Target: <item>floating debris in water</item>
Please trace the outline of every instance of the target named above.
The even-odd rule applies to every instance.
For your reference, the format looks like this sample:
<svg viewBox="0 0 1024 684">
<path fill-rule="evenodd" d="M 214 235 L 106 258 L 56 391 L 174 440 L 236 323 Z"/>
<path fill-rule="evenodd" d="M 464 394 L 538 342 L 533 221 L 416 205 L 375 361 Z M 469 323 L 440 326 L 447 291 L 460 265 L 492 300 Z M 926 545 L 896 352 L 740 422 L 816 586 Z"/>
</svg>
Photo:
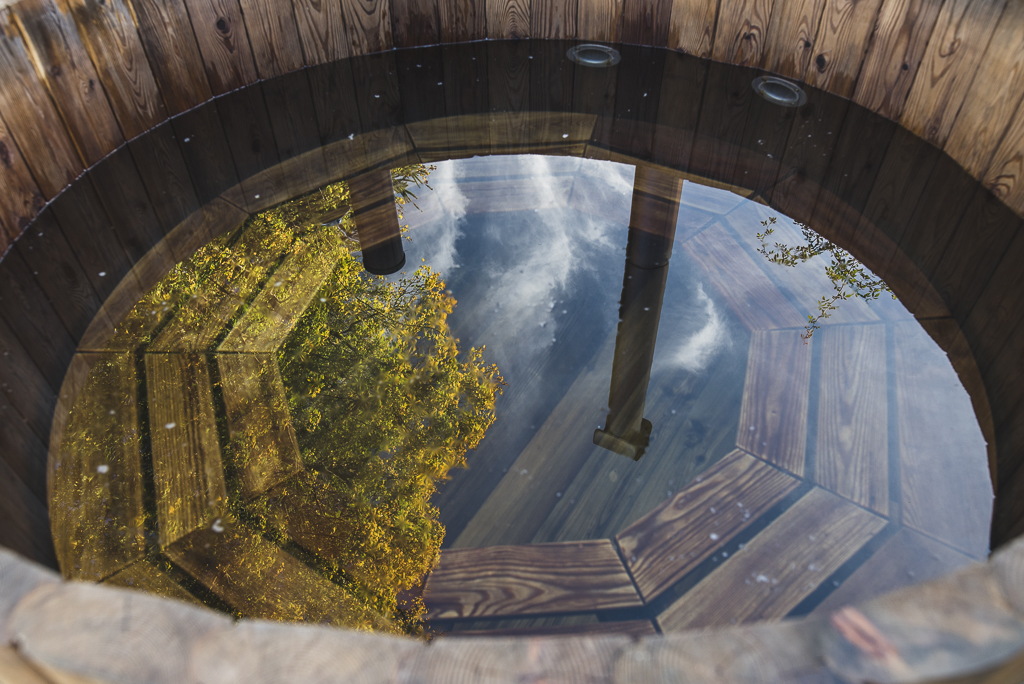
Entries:
<svg viewBox="0 0 1024 684">
<path fill-rule="evenodd" d="M 109 466 L 105 464 L 100 464 L 96 469 L 98 473 L 103 474 L 107 473 L 109 470 Z"/>
<path fill-rule="evenodd" d="M 176 423 L 172 422 L 170 422 L 164 425 L 165 429 L 172 429 L 176 427 Z"/>
</svg>

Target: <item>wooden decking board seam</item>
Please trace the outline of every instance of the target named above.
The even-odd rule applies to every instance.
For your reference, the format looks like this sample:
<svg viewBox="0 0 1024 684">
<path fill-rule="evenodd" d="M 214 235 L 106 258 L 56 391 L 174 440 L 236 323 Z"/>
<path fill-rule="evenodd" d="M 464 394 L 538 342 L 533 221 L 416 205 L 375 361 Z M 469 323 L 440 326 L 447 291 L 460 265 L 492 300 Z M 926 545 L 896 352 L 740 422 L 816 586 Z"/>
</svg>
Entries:
<svg viewBox="0 0 1024 684">
<path fill-rule="evenodd" d="M 893 524 L 902 525 L 902 511 L 901 452 L 900 447 L 896 373 L 895 328 L 893 322 L 888 322 L 886 329 L 885 351 L 886 356 L 887 432 L 889 492 L 888 517 Z"/>
<path fill-rule="evenodd" d="M 817 449 L 819 410 L 821 383 L 822 351 L 822 344 L 811 344 L 811 352 L 807 414 L 804 473 L 807 482 L 814 482 L 817 474 Z"/>
</svg>

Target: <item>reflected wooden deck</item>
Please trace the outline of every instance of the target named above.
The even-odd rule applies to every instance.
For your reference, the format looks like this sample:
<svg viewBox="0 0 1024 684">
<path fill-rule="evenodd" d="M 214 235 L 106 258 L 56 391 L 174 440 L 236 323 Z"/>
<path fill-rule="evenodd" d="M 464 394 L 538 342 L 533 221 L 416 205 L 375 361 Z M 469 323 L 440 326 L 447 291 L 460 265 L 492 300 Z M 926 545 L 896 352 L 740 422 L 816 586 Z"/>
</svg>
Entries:
<svg viewBox="0 0 1024 684">
<path fill-rule="evenodd" d="M 587 541 L 517 546 L 500 546 L 447 550 L 442 555 L 440 564 L 428 578 L 424 593 L 428 619 L 464 618 L 590 611 L 638 606 L 643 603 L 610 540 L 591 540 Z"/>
</svg>

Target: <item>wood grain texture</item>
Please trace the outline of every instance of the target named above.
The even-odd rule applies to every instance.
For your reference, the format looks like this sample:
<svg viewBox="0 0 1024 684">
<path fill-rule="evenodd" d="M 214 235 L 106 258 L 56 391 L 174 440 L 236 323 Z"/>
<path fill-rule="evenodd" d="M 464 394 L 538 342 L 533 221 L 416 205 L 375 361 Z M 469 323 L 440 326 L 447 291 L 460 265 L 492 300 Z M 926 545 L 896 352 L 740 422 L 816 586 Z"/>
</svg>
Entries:
<svg viewBox="0 0 1024 684">
<path fill-rule="evenodd" d="M 621 36 L 622 42 L 655 47 L 667 47 L 669 37 L 673 2 L 669 0 L 625 0 L 623 10 Z"/>
<path fill-rule="evenodd" d="M 173 115 L 179 114 L 211 98 L 212 94 L 199 47 L 183 0 L 128 0 L 155 80 L 159 86 L 168 114 Z"/>
<path fill-rule="evenodd" d="M 247 499 L 266 491 L 301 469 L 301 461 L 283 384 L 275 354 L 218 354 L 217 359 L 227 416 L 229 437 L 232 441 L 231 451 L 240 480 L 242 497 Z"/>
<path fill-rule="evenodd" d="M 813 614 L 828 614 L 845 606 L 857 604 L 912 584 L 927 581 L 949 573 L 972 562 L 971 558 L 947 546 L 907 528 L 901 528 L 876 552 L 820 604 L 814 609 Z"/>
<path fill-rule="evenodd" d="M 232 159 L 231 150 L 215 103 L 208 104 L 189 111 L 171 120 L 174 142 L 177 146 L 200 205 L 206 204 L 227 190 L 239 184 L 239 177 Z M 244 135 L 246 131 L 238 131 L 238 136 Z"/>
<path fill-rule="evenodd" d="M 131 354 L 85 355 L 91 367 L 88 379 L 71 410 L 59 447 L 53 477 L 53 493 L 50 506 L 56 552 L 65 578 L 98 581 L 141 557 L 145 553 L 140 446 L 138 423 L 135 361 Z"/>
<path fill-rule="evenodd" d="M 42 209 L 45 204 L 45 199 L 16 143 L 5 124 L 0 119 L 0 185 L 4 190 L 0 195 L 0 221 L 4 226 L 5 245 L 18 236 L 27 225 Z"/>
<path fill-rule="evenodd" d="M 130 262 L 134 265 L 160 243 L 165 234 L 158 219 L 145 187 L 139 178 L 139 174 L 129 148 L 124 146 L 112 154 L 90 171 L 89 179 Z"/>
<path fill-rule="evenodd" d="M 274 169 L 281 161 L 278 152 L 262 84 L 257 84 L 247 88 L 238 90 L 218 98 L 217 110 L 242 191 L 241 196 L 238 200 L 239 205 L 253 214 L 267 206 L 261 199 L 272 194 L 273 187 L 260 182 L 261 173 Z"/>
<path fill-rule="evenodd" d="M 341 4 L 349 47 L 349 54 L 353 56 L 372 53 L 390 49 L 394 46 L 392 35 L 390 0 L 341 0 Z"/>
<path fill-rule="evenodd" d="M 395 47 L 408 47 L 428 45 L 436 45 L 440 40 L 440 22 L 438 6 L 438 0 L 392 0 L 392 13 L 393 25 L 392 30 Z"/>
<path fill-rule="evenodd" d="M 257 71 L 238 0 L 184 0 L 186 5 L 211 90 L 214 95 L 220 95 L 257 81 Z"/>
<path fill-rule="evenodd" d="M 137 30 L 128 7 L 123 0 L 69 0 L 70 8 L 86 50 L 91 58 L 125 137 L 131 139 L 160 123 L 168 117 L 162 99 Z"/>
<path fill-rule="evenodd" d="M 663 631 L 679 631 L 690 628 L 728 625 L 733 618 L 740 623 L 782 618 L 885 526 L 884 520 L 826 491 L 815 488 L 760 533 L 741 550 L 725 560 L 709 575 L 658 616 L 658 622 Z"/>
<path fill-rule="evenodd" d="M 673 0 L 669 23 L 668 48 L 682 51 L 694 56 L 706 59 L 712 55 L 719 4 L 718 0 Z"/>
<path fill-rule="evenodd" d="M 292 0 L 294 14 L 306 66 L 328 63 L 348 57 L 349 50 L 340 1 L 335 0 Z"/>
<path fill-rule="evenodd" d="M 897 414 L 899 433 L 903 520 L 907 526 L 935 537 L 976 558 L 983 557 L 988 549 L 988 530 L 992 507 L 992 487 L 988 475 L 985 443 L 977 424 L 970 402 L 947 358 L 914 323 L 900 323 L 895 327 L 896 345 L 895 361 Z"/>
<path fill-rule="evenodd" d="M 187 591 L 166 573 L 160 570 L 151 563 L 143 560 L 131 564 L 103 580 L 103 584 L 133 589 L 172 598 L 196 605 L 203 605 L 196 597 Z"/>
<path fill-rule="evenodd" d="M 812 55 L 826 0 L 798 0 L 793 2 L 784 2 L 774 7 L 766 37 L 762 63 L 765 69 L 785 77 L 802 80 Z"/>
<path fill-rule="evenodd" d="M 591 636 L 606 635 L 610 636 L 629 635 L 635 638 L 657 634 L 657 630 L 649 620 L 628 620 L 624 621 L 592 622 L 581 624 L 570 624 L 524 627 L 505 627 L 494 629 L 461 629 L 445 633 L 445 638 L 456 638 L 480 636 L 495 637 L 499 636 L 514 637 L 561 636 L 580 635 L 587 635 Z"/>
<path fill-rule="evenodd" d="M 441 43 L 453 43 L 486 39 L 486 4 L 470 0 L 438 0 L 438 7 Z"/>
<path fill-rule="evenodd" d="M 597 610 L 639 606 L 642 602 L 610 541 L 606 540 L 458 549 L 442 551 L 439 565 L 428 577 L 424 592 L 427 619 L 467 618 Z"/>
<path fill-rule="evenodd" d="M 713 60 L 739 65 L 757 65 L 761 63 L 769 21 L 775 0 L 739 0 L 735 2 L 724 2 L 720 4 L 712 54 Z"/>
<path fill-rule="evenodd" d="M 286 1 L 264 0 L 239 0 L 259 79 L 268 79 L 303 67 L 304 60 L 295 18 L 291 4 Z"/>
<path fill-rule="evenodd" d="M 666 502 L 618 534 L 615 538 L 641 595 L 648 603 L 715 552 L 799 485 L 798 480 L 736 449 Z"/>
<path fill-rule="evenodd" d="M 29 424 L 20 417 L 14 409 L 12 403 L 17 401 L 17 397 L 3 387 L 4 391 L 0 392 L 0 414 L 4 419 L 0 425 L 0 454 L 13 478 L 20 481 L 36 500 L 45 505 L 48 499 L 47 479 L 48 475 L 46 442 L 35 435 Z M 42 541 L 50 543 L 49 536 Z"/>
<path fill-rule="evenodd" d="M 815 480 L 819 485 L 883 515 L 889 513 L 889 472 L 886 355 L 886 332 L 884 326 L 841 326 L 818 331 L 821 336 L 822 354 L 815 465 Z"/>
<path fill-rule="evenodd" d="M 178 354 L 147 354 L 145 358 L 147 393 L 160 546 L 165 547 L 198 529 L 209 526 L 227 513 L 226 492 L 212 396 L 210 376 L 206 359 L 201 355 Z"/>
<path fill-rule="evenodd" d="M 535 39 L 554 40 L 574 39 L 577 34 L 578 0 L 531 0 L 530 15 L 530 36 Z"/>
<path fill-rule="evenodd" d="M 1024 117 L 1016 116 L 1006 131 L 983 178 L 983 183 L 991 192 L 1019 214 L 1024 213 L 1024 182 L 1020 182 L 1024 175 Z"/>
<path fill-rule="evenodd" d="M 487 32 L 488 39 L 495 40 L 530 38 L 531 9 L 529 0 L 485 0 L 486 4 Z"/>
<path fill-rule="evenodd" d="M 55 101 L 83 159 L 92 165 L 123 142 L 124 138 L 95 69 L 82 43 L 74 23 L 63 0 L 30 0 L 15 7 L 14 14 L 24 36 L 37 73 Z"/>
<path fill-rule="evenodd" d="M 736 442 L 737 446 L 799 476 L 804 474 L 811 365 L 811 347 L 801 339 L 801 331 L 759 331 L 752 334 L 747 364 L 746 378 Z"/>
<path fill-rule="evenodd" d="M 986 52 L 981 62 L 944 146 L 945 152 L 958 161 L 972 176 L 980 178 L 985 175 L 1007 128 L 1013 124 L 1024 87 L 1024 5 L 1010 1 L 1000 18 Z"/>
<path fill-rule="evenodd" d="M 168 122 L 151 131 L 145 136 L 130 142 L 128 147 L 138 173 L 138 178 L 145 187 L 161 229 L 166 235 L 200 207 L 183 155 L 177 143 L 172 125 Z"/>
<path fill-rule="evenodd" d="M 852 97 L 864 57 L 865 48 L 871 35 L 882 0 L 826 0 L 810 66 L 805 73 L 805 82 L 843 97 Z"/>
<path fill-rule="evenodd" d="M 0 541 L 4 546 L 37 562 L 55 569 L 58 567 L 50 537 L 50 526 L 46 503 L 30 491 L 28 486 L 13 471 L 4 458 L 0 458 L 0 512 L 6 524 L 0 527 Z"/>
<path fill-rule="evenodd" d="M 711 282 L 744 324 L 752 331 L 769 329 L 802 327 L 805 319 L 763 273 L 758 264 L 749 257 L 720 224 L 700 233 L 682 245 L 688 254 L 698 262 Z"/>
<path fill-rule="evenodd" d="M 624 0 L 578 0 L 577 34 L 576 38 L 580 40 L 613 43 L 621 41 L 621 20 L 624 8 Z"/>
<path fill-rule="evenodd" d="M 1006 4 L 1005 0 L 996 0 L 989 2 L 971 2 L 967 0 L 947 0 L 942 6 L 922 62 L 910 91 L 900 122 L 905 128 L 940 147 L 944 147 L 955 119 L 975 76 L 979 64 L 988 46 L 998 19 Z"/>
<path fill-rule="evenodd" d="M 887 118 L 898 120 L 903 110 L 903 106 L 919 67 L 938 16 L 940 3 L 923 0 L 887 0 L 882 3 L 874 32 L 858 79 L 853 97 L 855 102 Z"/>
<path fill-rule="evenodd" d="M 6 394 L 11 394 L 19 398 L 13 407 L 43 443 L 49 440 L 54 407 L 56 403 L 56 391 L 48 382 L 27 351 L 4 320 L 0 318 L 0 386 Z M 56 386 L 60 387 L 61 378 Z"/>
</svg>

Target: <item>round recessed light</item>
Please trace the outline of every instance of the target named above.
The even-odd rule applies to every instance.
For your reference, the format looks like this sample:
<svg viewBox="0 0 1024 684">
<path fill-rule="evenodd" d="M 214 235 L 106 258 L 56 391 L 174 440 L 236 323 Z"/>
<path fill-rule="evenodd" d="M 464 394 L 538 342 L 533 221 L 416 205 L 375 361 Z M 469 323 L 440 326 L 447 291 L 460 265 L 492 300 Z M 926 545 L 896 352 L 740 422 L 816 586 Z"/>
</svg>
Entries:
<svg viewBox="0 0 1024 684">
<path fill-rule="evenodd" d="M 806 93 L 795 83 L 773 76 L 760 76 L 753 81 L 753 88 L 761 97 L 774 104 L 787 107 L 798 107 L 806 103 Z"/>
<path fill-rule="evenodd" d="M 607 67 L 617 65 L 621 58 L 620 53 L 616 50 L 607 46 L 596 44 L 582 44 L 569 49 L 566 56 L 572 61 L 583 66 L 596 67 Z"/>
</svg>

